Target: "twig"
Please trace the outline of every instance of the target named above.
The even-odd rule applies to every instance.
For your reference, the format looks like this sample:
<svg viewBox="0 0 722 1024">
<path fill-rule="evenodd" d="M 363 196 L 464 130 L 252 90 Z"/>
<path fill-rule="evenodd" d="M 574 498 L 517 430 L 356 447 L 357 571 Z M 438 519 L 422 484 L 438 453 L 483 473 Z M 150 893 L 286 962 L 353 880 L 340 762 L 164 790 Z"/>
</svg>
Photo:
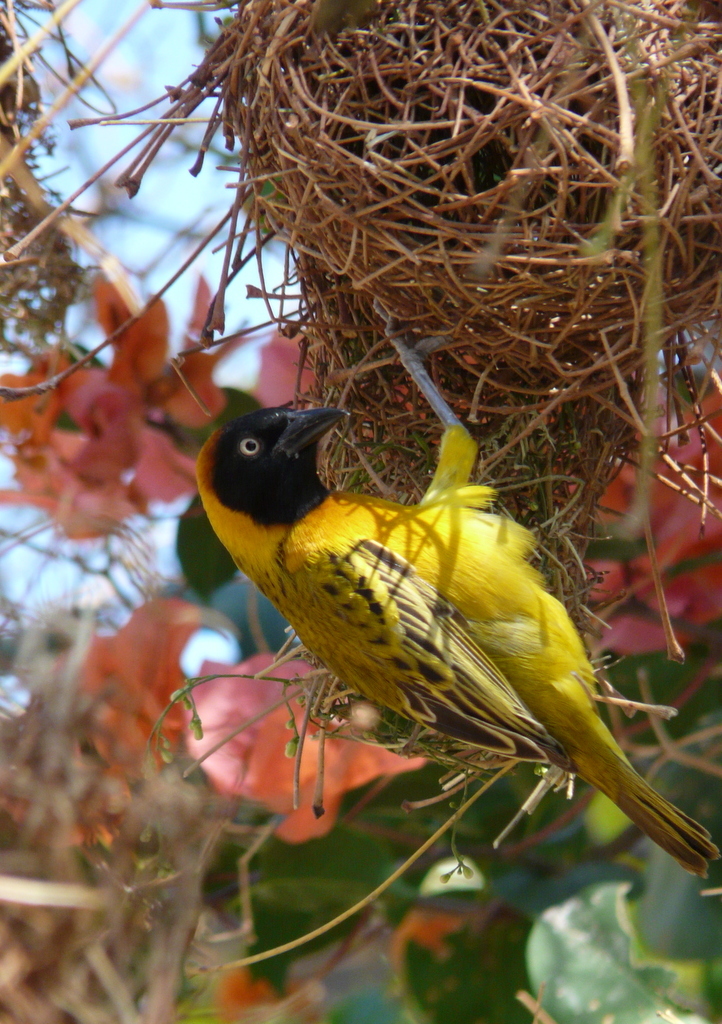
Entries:
<svg viewBox="0 0 722 1024">
<path fill-rule="evenodd" d="M 541 1003 L 545 986 L 543 982 L 540 987 L 538 996 L 535 998 L 529 993 L 523 990 L 517 992 L 515 997 L 533 1016 L 532 1024 L 556 1024 L 556 1021 L 542 1008 Z"/>
<path fill-rule="evenodd" d="M 306 692 L 306 705 L 302 724 L 298 736 L 298 740 L 294 757 L 293 788 L 293 800 L 292 805 L 294 810 L 298 810 L 300 803 L 300 783 L 301 763 L 304 746 L 317 692 L 320 684 L 319 680 L 315 680 L 310 690 Z"/>
<path fill-rule="evenodd" d="M 680 748 L 680 744 L 670 739 L 660 721 L 652 716 L 649 720 L 662 751 L 661 757 L 653 764 L 648 773 L 649 777 L 657 773 L 666 761 L 670 761 L 693 768 L 705 773 L 722 778 L 722 767 L 708 762 L 701 758 L 687 753 Z M 652 703 L 652 694 L 648 676 L 645 670 L 640 669 L 637 674 L 640 691 L 645 701 Z"/>
<path fill-rule="evenodd" d="M 543 777 L 531 793 L 525 800 L 517 812 L 510 821 L 502 830 L 494 840 L 492 845 L 494 849 L 498 848 L 504 840 L 522 819 L 526 815 L 531 815 L 546 794 L 553 789 L 557 791 L 567 784 L 568 773 L 555 766 L 550 766 Z"/>
<path fill-rule="evenodd" d="M 83 86 L 108 55 L 130 30 L 133 26 L 149 9 L 146 0 L 142 1 L 132 14 L 113 36 L 107 39 L 90 60 L 81 69 L 65 90 L 54 102 L 33 124 L 29 132 L 17 142 L 10 154 L 0 161 L 0 181 L 4 178 L 13 165 L 42 134 L 55 116 Z M 74 6 L 76 0 L 68 0 L 69 6 Z M 3 77 L 4 67 L 0 72 L 0 83 Z"/>
<path fill-rule="evenodd" d="M 323 800 L 325 769 L 325 750 L 326 728 L 322 722 L 316 735 L 318 745 L 317 768 L 315 785 L 312 803 L 312 808 L 314 815 L 317 819 L 323 816 L 325 810 Z"/>
<path fill-rule="evenodd" d="M 108 897 L 106 892 L 81 884 L 52 881 L 2 874 L 0 878 L 0 902 L 29 906 L 99 910 L 107 907 Z"/>
<path fill-rule="evenodd" d="M 140 311 L 126 320 L 100 343 L 63 371 L 35 385 L 13 388 L 0 385 L 0 398 L 9 401 L 21 400 L 31 395 L 40 395 L 55 389 L 58 385 L 81 367 L 92 361 L 96 356 L 131 326 L 136 323 L 165 293 L 193 263 L 206 246 L 211 238 L 221 229 L 228 219 L 228 212 L 206 236 L 181 266 L 171 277 L 158 292 L 151 296 Z M 186 356 L 196 348 L 183 350 Z"/>
<path fill-rule="evenodd" d="M 303 692 L 301 687 L 289 693 L 285 694 L 282 698 L 262 710 L 225 735 L 207 750 L 189 766 L 183 772 L 183 778 L 187 778 L 195 770 L 209 757 L 220 749 L 233 738 L 262 719 L 267 715 Z M 244 678 L 254 678 L 246 675 Z"/>
<path fill-rule="evenodd" d="M 551 822 L 533 834 L 506 846 L 504 850 L 507 860 L 514 859 L 524 854 L 527 850 L 539 845 L 558 832 L 578 817 L 589 804 L 594 796 L 595 790 L 589 787 L 573 804 L 569 806 Z"/>
<path fill-rule="evenodd" d="M 449 798 L 465 788 L 468 784 L 468 776 L 463 776 L 460 782 L 448 790 L 429 798 L 414 801 L 404 800 L 401 805 L 401 809 L 408 813 L 437 804 Z"/>
<path fill-rule="evenodd" d="M 587 17 L 607 59 L 615 88 L 619 110 L 619 153 L 616 163 L 616 169 L 623 174 L 634 166 L 634 126 L 633 115 L 628 93 L 626 79 L 617 59 L 616 54 L 601 23 L 592 10 L 591 0 L 580 0 L 586 11 Z"/>
<path fill-rule="evenodd" d="M 685 662 L 685 653 L 675 637 L 664 592 L 649 516 L 647 508 L 644 517 L 644 532 L 657 601 L 667 646 L 667 655 L 669 659 L 681 663 Z"/>
<path fill-rule="evenodd" d="M 239 882 L 239 891 L 241 914 L 240 933 L 246 947 L 254 945 L 256 941 L 250 882 L 250 863 L 252 859 L 278 826 L 278 816 L 274 816 L 268 823 L 259 829 L 258 833 L 251 844 L 238 860 Z"/>
<path fill-rule="evenodd" d="M 638 710 L 651 715 L 657 715 L 665 720 L 669 720 L 677 716 L 679 710 L 675 707 L 666 705 L 649 704 L 632 700 L 626 697 L 618 691 L 605 676 L 600 674 L 598 678 L 604 694 L 591 693 L 592 698 L 596 701 L 621 707 L 627 716 L 631 719 Z M 575 673 L 573 674 L 582 681 L 580 677 Z"/>
<path fill-rule="evenodd" d="M 108 955 L 100 941 L 95 941 L 84 950 L 84 956 L 111 1003 L 119 1024 L 140 1024 L 141 1019 L 136 1011 L 132 998 L 123 980 L 118 973 L 116 966 Z"/>
<path fill-rule="evenodd" d="M 331 930 L 371 904 L 399 878 L 459 820 L 481 795 L 512 768 L 510 763 L 498 771 L 472 796 L 427 840 L 397 869 L 380 885 L 360 901 L 330 921 L 296 939 L 252 956 L 211 968 L 195 967 L 188 967 L 188 974 L 206 974 L 235 969 L 258 963 L 303 946 Z"/>
<path fill-rule="evenodd" d="M 200 408 L 209 419 L 213 418 L 213 415 L 206 404 L 184 374 L 181 368 L 183 353 L 180 353 L 179 356 L 171 358 L 170 363 L 185 387 Z"/>
<path fill-rule="evenodd" d="M 0 87 L 6 84 L 25 60 L 38 49 L 44 38 L 56 28 L 81 0 L 66 0 L 57 9 L 52 12 L 51 16 L 23 45 L 16 49 L 0 68 Z"/>
</svg>

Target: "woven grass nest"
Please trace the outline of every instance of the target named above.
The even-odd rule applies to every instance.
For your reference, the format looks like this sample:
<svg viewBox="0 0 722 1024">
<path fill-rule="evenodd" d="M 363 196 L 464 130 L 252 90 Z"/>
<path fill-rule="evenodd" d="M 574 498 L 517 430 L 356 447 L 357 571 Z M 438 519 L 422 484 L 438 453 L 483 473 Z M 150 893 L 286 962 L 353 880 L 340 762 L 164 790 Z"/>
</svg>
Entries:
<svg viewBox="0 0 722 1024">
<path fill-rule="evenodd" d="M 52 229 L 33 242 L 22 260 L 0 263 L 0 346 L 8 352 L 18 348 L 27 354 L 42 352 L 61 334 L 68 307 L 77 300 L 83 282 L 81 268 L 74 260 L 70 245 L 59 231 Z M 40 188 L 33 180 L 44 155 L 53 152 L 54 142 L 51 132 L 45 131 L 29 149 L 24 160 L 12 174 L 0 179 L 0 234 L 3 250 L 11 248 L 36 226 L 46 211 L 38 208 L 37 198 Z M 19 79 L 17 70 L 0 88 L 0 161 L 27 134 L 41 113 L 39 88 L 33 76 L 22 66 Z M 14 37 L 7 22 L 0 20 L 0 65 L 7 61 L 23 40 Z"/>
<path fill-rule="evenodd" d="M 718 315 L 722 204 L 718 173 L 722 118 L 722 26 L 676 0 L 609 2 L 488 0 L 383 2 L 364 28 L 317 39 L 310 30 L 310 4 L 280 0 L 248 0 L 200 69 L 221 83 L 225 132 L 238 138 L 246 192 L 260 236 L 271 232 L 289 244 L 302 297 L 302 321 L 322 401 L 341 402 L 364 418 L 355 433 L 368 477 L 391 494 L 413 498 L 422 491 L 431 459 L 419 448 L 439 430 L 420 402 L 411 402 L 407 379 L 389 349 L 376 299 L 414 336 L 445 335 L 448 343 L 433 359 L 435 377 L 461 418 L 479 428 L 486 479 L 495 479 L 513 515 L 539 528 L 564 589 L 584 587 L 583 552 L 599 496 L 621 461 L 636 447 L 645 363 L 654 368 L 657 348 L 666 349 L 667 385 L 696 337 Z M 334 456 L 335 483 L 353 485 L 359 449 Z M 278 295 L 267 303 L 278 312 Z"/>
</svg>

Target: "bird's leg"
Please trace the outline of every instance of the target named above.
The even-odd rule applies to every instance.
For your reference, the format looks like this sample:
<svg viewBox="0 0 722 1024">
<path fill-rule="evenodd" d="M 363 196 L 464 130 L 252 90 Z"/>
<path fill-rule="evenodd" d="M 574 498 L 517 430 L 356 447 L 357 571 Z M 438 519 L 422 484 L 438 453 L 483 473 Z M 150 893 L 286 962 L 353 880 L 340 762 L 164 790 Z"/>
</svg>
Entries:
<svg viewBox="0 0 722 1024">
<path fill-rule="evenodd" d="M 385 322 L 385 333 L 398 352 L 400 360 L 415 383 L 445 427 L 461 426 L 460 422 L 431 379 L 424 365 L 424 358 L 448 342 L 447 336 L 430 336 L 414 342 L 409 342 L 409 336 L 394 317 L 386 311 L 377 298 L 374 302 L 374 307 Z"/>
<path fill-rule="evenodd" d="M 415 341 L 385 309 L 377 298 L 373 306 L 385 322 L 385 333 L 398 352 L 401 362 L 444 426 L 445 430 L 442 440 L 437 467 L 433 478 L 420 504 L 432 503 L 443 491 L 467 484 L 478 453 L 476 442 L 456 416 L 431 379 L 424 365 L 424 358 L 448 342 L 447 336 L 431 336 Z"/>
<path fill-rule="evenodd" d="M 402 333 L 396 332 L 388 335 L 399 355 L 401 362 L 442 423 L 446 427 L 461 427 L 462 425 L 432 380 L 424 365 L 424 358 L 443 346 L 449 340 L 444 336 L 431 336 L 420 339 L 410 346 Z"/>
</svg>

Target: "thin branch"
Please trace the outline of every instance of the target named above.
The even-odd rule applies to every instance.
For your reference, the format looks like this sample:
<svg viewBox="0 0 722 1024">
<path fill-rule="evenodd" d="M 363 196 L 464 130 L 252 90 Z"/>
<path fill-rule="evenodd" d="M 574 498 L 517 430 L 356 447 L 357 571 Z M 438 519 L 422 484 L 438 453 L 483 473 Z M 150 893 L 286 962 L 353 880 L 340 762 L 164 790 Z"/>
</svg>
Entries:
<svg viewBox="0 0 722 1024">
<path fill-rule="evenodd" d="M 374 902 L 380 896 L 437 842 L 493 784 L 511 769 L 513 762 L 499 770 L 481 786 L 479 790 L 472 796 L 397 869 L 380 885 L 360 901 L 323 925 L 294 940 L 246 958 L 209 968 L 199 967 L 187 967 L 188 974 L 207 974 L 230 970 L 234 970 L 267 960 L 300 947 L 327 933 Z"/>
<path fill-rule="evenodd" d="M 676 638 L 670 617 L 665 595 L 650 522 L 648 512 L 644 517 L 644 531 L 652 576 L 667 647 L 667 655 L 669 659 L 681 663 L 685 662 L 685 653 Z"/>
<path fill-rule="evenodd" d="M 182 275 L 190 267 L 212 238 L 223 226 L 230 217 L 227 212 L 222 219 L 200 243 L 187 259 L 158 292 L 149 299 L 138 313 L 130 317 L 99 344 L 63 371 L 35 385 L 15 388 L 0 385 L 0 398 L 9 401 L 17 401 L 32 395 L 44 394 L 54 389 L 64 380 L 90 361 L 144 315 L 150 308 Z M 184 356 L 197 348 L 184 350 Z"/>
</svg>

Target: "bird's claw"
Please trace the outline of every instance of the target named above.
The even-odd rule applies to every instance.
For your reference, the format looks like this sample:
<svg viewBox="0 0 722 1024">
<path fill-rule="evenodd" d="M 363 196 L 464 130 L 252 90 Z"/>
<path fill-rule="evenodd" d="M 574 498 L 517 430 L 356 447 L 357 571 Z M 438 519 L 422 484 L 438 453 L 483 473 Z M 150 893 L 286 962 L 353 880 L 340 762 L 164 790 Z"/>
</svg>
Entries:
<svg viewBox="0 0 722 1024">
<path fill-rule="evenodd" d="M 445 427 L 460 426 L 460 422 L 431 379 L 424 365 L 424 358 L 447 343 L 449 339 L 445 336 L 431 336 L 416 340 L 410 340 L 408 334 L 404 332 L 397 320 L 386 310 L 379 300 L 374 299 L 374 308 L 384 320 L 386 336 L 394 346 L 404 367 Z"/>
</svg>

